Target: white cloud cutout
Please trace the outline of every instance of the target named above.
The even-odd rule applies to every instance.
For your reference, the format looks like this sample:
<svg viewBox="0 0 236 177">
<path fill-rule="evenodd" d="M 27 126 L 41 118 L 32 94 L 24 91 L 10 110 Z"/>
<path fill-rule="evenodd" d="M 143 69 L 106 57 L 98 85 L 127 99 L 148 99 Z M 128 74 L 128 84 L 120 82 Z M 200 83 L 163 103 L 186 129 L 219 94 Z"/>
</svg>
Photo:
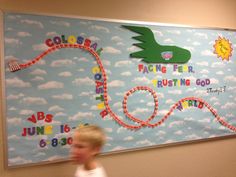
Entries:
<svg viewBox="0 0 236 177">
<path fill-rule="evenodd" d="M 214 51 L 207 50 L 205 50 L 201 52 L 201 55 L 204 56 L 214 56 L 216 55 L 212 52 Z"/>
<path fill-rule="evenodd" d="M 106 33 L 109 33 L 111 31 L 107 28 L 102 26 L 97 25 L 93 25 L 89 28 L 96 30 L 102 31 Z"/>
<path fill-rule="evenodd" d="M 33 81 L 44 81 L 44 78 L 39 76 L 37 76 L 32 79 L 30 80 Z"/>
<path fill-rule="evenodd" d="M 208 62 L 207 61 L 203 61 L 201 62 L 196 62 L 196 65 L 203 66 L 208 66 Z"/>
<path fill-rule="evenodd" d="M 7 110 L 12 111 L 16 111 L 17 109 L 15 107 L 11 107 Z"/>
<path fill-rule="evenodd" d="M 160 130 L 156 133 L 154 134 L 157 136 L 162 136 L 166 134 L 166 132 L 162 130 Z"/>
<path fill-rule="evenodd" d="M 20 93 L 15 95 L 11 94 L 7 96 L 7 100 L 14 100 L 19 99 L 25 95 L 22 93 Z"/>
<path fill-rule="evenodd" d="M 5 55 L 5 59 L 7 62 L 13 59 L 13 60 L 17 60 L 16 61 L 20 59 L 16 57 L 11 55 L 7 55 L 6 57 Z"/>
<path fill-rule="evenodd" d="M 38 152 L 38 153 L 33 156 L 35 157 L 39 157 L 46 156 L 46 153 L 40 152 Z"/>
<path fill-rule="evenodd" d="M 195 120 L 191 117 L 187 117 L 183 119 L 186 121 L 193 121 Z"/>
<path fill-rule="evenodd" d="M 194 92 L 195 96 L 200 97 L 208 96 L 209 94 L 205 91 L 207 90 L 197 90 Z"/>
<path fill-rule="evenodd" d="M 25 37 L 32 36 L 30 33 L 26 32 L 17 32 L 17 36 L 21 37 Z"/>
<path fill-rule="evenodd" d="M 71 60 L 67 59 L 60 59 L 62 60 L 57 60 L 52 62 L 50 66 L 53 67 L 63 67 L 71 65 L 72 65 L 76 64 Z"/>
<path fill-rule="evenodd" d="M 48 73 L 44 70 L 40 69 L 36 69 L 34 70 L 29 74 L 36 75 L 46 75 Z"/>
<path fill-rule="evenodd" d="M 214 68 L 224 68 L 225 66 L 225 64 L 221 62 L 215 62 L 211 64 L 211 67 Z"/>
<path fill-rule="evenodd" d="M 215 102 L 219 101 L 219 98 L 215 97 L 211 97 L 210 100 L 210 101 Z"/>
<path fill-rule="evenodd" d="M 74 121 L 84 118 L 87 118 L 85 119 L 90 118 L 96 117 L 90 112 L 78 112 L 78 113 L 70 117 L 69 116 L 69 120 Z"/>
<path fill-rule="evenodd" d="M 122 40 L 122 38 L 118 36 L 113 36 L 111 39 L 112 41 L 117 42 L 121 42 Z"/>
<path fill-rule="evenodd" d="M 7 87 L 22 88 L 32 87 L 30 86 L 32 85 L 28 82 L 23 82 L 25 81 L 18 79 L 20 78 L 15 77 L 13 78 L 6 79 L 6 83 Z"/>
<path fill-rule="evenodd" d="M 157 94 L 158 99 L 159 98 L 160 100 L 160 98 L 164 98 L 164 94 L 159 92 Z"/>
<path fill-rule="evenodd" d="M 13 158 L 9 158 L 9 164 L 23 164 L 32 163 L 32 160 L 27 160 L 19 156 Z"/>
<path fill-rule="evenodd" d="M 142 103 L 146 102 L 142 99 L 138 102 Z"/>
<path fill-rule="evenodd" d="M 113 131 L 113 129 L 111 128 L 104 128 L 105 131 L 109 133 L 112 133 Z"/>
<path fill-rule="evenodd" d="M 47 31 L 46 36 L 58 36 L 58 33 L 54 31 L 50 32 L 48 32 Z"/>
<path fill-rule="evenodd" d="M 150 84 L 151 82 L 148 78 L 143 76 L 144 77 L 137 77 L 132 80 L 134 83 L 139 84 L 145 84 L 143 83 L 147 84 Z"/>
<path fill-rule="evenodd" d="M 164 40 L 164 43 L 173 44 L 174 42 L 172 39 L 168 38 Z"/>
<path fill-rule="evenodd" d="M 180 126 L 184 125 L 184 121 L 172 121 L 174 122 L 170 122 L 168 127 L 171 128 L 175 126 Z"/>
<path fill-rule="evenodd" d="M 156 30 L 152 30 L 155 36 L 157 35 L 161 37 L 163 36 L 163 33 L 160 31 Z"/>
<path fill-rule="evenodd" d="M 89 78 L 90 77 L 86 77 L 84 78 L 78 78 L 72 81 L 72 83 L 76 85 L 76 86 L 85 85 L 95 85 L 95 81 Z"/>
<path fill-rule="evenodd" d="M 229 118 L 234 118 L 236 116 L 234 114 L 231 113 L 224 115 Z"/>
<path fill-rule="evenodd" d="M 191 50 L 189 51 L 193 53 L 195 50 L 195 48 L 193 47 L 187 46 L 182 47 L 189 50 Z"/>
<path fill-rule="evenodd" d="M 15 20 L 20 16 L 16 15 L 8 15 L 7 18 L 11 20 Z"/>
<path fill-rule="evenodd" d="M 9 137 L 8 135 L 8 140 L 19 140 L 21 138 L 19 136 L 15 135 L 10 135 Z"/>
<path fill-rule="evenodd" d="M 108 83 L 108 87 L 121 87 L 125 86 L 125 83 L 122 81 L 118 80 L 114 80 Z"/>
<path fill-rule="evenodd" d="M 126 49 L 128 50 L 126 51 L 131 52 L 135 52 L 140 50 L 140 48 L 136 46 L 132 46 Z"/>
<path fill-rule="evenodd" d="M 43 24 L 40 22 L 26 19 L 25 20 L 21 20 L 21 23 L 29 25 L 33 25 L 38 27 L 39 28 L 44 28 Z"/>
<path fill-rule="evenodd" d="M 236 86 L 234 87 L 228 87 L 227 90 L 232 91 L 235 93 L 236 93 Z M 236 96 L 235 99 L 236 101 Z"/>
<path fill-rule="evenodd" d="M 221 105 L 221 109 L 235 109 L 236 107 L 236 103 L 232 102 L 229 102 L 227 103 L 222 106 Z"/>
<path fill-rule="evenodd" d="M 173 72 L 173 76 L 179 76 L 183 74 L 179 72 Z"/>
<path fill-rule="evenodd" d="M 53 105 L 55 106 L 51 106 L 48 110 L 49 111 L 55 112 L 59 111 L 63 111 L 65 109 L 57 105 Z"/>
<path fill-rule="evenodd" d="M 72 100 L 73 99 L 73 95 L 65 93 L 64 94 L 56 95 L 52 95 L 52 98 L 60 100 Z"/>
<path fill-rule="evenodd" d="M 62 112 L 57 112 L 55 115 L 55 117 L 63 116 L 64 117 L 68 115 Z"/>
<path fill-rule="evenodd" d="M 201 139 L 201 137 L 195 134 L 190 134 L 192 135 L 187 135 L 186 138 L 189 139 Z"/>
<path fill-rule="evenodd" d="M 30 115 L 34 114 L 34 111 L 33 110 L 29 110 L 23 109 L 25 110 L 21 110 L 19 114 L 22 115 Z"/>
<path fill-rule="evenodd" d="M 185 91 L 188 92 L 192 92 L 196 90 L 196 87 L 191 87 L 193 88 L 189 88 Z"/>
<path fill-rule="evenodd" d="M 121 146 L 117 146 L 113 148 L 112 151 L 119 151 L 124 149 L 126 148 Z"/>
<path fill-rule="evenodd" d="M 197 79 L 193 76 L 186 76 L 186 79 L 192 80 L 196 80 Z"/>
<path fill-rule="evenodd" d="M 182 91 L 180 90 L 171 90 L 173 91 L 169 90 L 168 93 L 171 94 L 178 95 L 182 94 Z"/>
<path fill-rule="evenodd" d="M 150 113 L 150 110 L 147 108 L 137 108 L 133 111 L 129 113 L 132 114 L 130 115 L 137 116 L 144 113 Z"/>
<path fill-rule="evenodd" d="M 133 63 L 129 60 L 121 60 L 123 61 L 119 61 L 115 63 L 115 67 L 122 67 L 127 66 Z"/>
<path fill-rule="evenodd" d="M 118 102 L 114 103 L 112 107 L 114 108 L 118 108 L 122 107 L 122 103 L 121 102 Z"/>
<path fill-rule="evenodd" d="M 224 75 L 224 72 L 222 71 L 217 71 L 216 74 L 219 75 Z"/>
<path fill-rule="evenodd" d="M 195 36 L 203 38 L 208 39 L 208 38 L 207 34 L 203 33 L 197 33 L 199 32 L 193 34 L 195 35 Z"/>
<path fill-rule="evenodd" d="M 36 51 L 44 51 L 48 49 L 48 46 L 46 44 L 42 43 L 43 44 L 36 44 L 32 46 L 33 50 Z"/>
<path fill-rule="evenodd" d="M 46 65 L 46 61 L 43 59 L 39 59 L 41 60 L 37 61 L 37 65 Z"/>
<path fill-rule="evenodd" d="M 23 98 L 22 102 L 26 104 L 43 105 L 47 104 L 47 102 L 44 98 L 36 97 L 25 97 L 27 98 Z"/>
<path fill-rule="evenodd" d="M 152 107 L 156 106 L 155 105 L 155 103 L 153 102 L 149 102 L 145 105 Z"/>
<path fill-rule="evenodd" d="M 209 70 L 205 69 L 203 69 L 199 72 L 202 74 L 209 74 Z"/>
<path fill-rule="evenodd" d="M 121 54 L 121 51 L 117 49 L 116 49 L 113 47 L 107 46 L 109 47 L 104 47 L 102 51 L 102 53 L 116 54 Z"/>
<path fill-rule="evenodd" d="M 198 46 L 202 44 L 201 43 L 197 41 L 196 41 L 192 43 L 194 46 Z"/>
<path fill-rule="evenodd" d="M 52 156 L 47 159 L 47 161 L 55 161 L 56 160 L 64 158 L 62 157 L 64 156 L 56 155 L 54 156 Z"/>
<path fill-rule="evenodd" d="M 117 130 L 118 135 L 119 133 L 123 133 L 127 130 L 123 127 L 119 127 Z"/>
<path fill-rule="evenodd" d="M 53 89 L 57 89 L 64 88 L 64 83 L 56 81 L 50 81 L 44 84 L 39 85 L 38 88 L 40 90 Z"/>
<path fill-rule="evenodd" d="M 127 136 L 129 137 L 125 137 L 124 140 L 125 141 L 132 141 L 134 138 L 131 136 Z"/>
<path fill-rule="evenodd" d="M 168 33 L 173 34 L 180 35 L 181 33 L 181 31 L 177 30 L 167 30 Z"/>
<path fill-rule="evenodd" d="M 77 70 L 80 72 L 84 72 L 86 70 L 83 68 Z"/>
<path fill-rule="evenodd" d="M 222 104 L 219 102 L 215 102 L 214 101 L 213 106 L 220 106 Z"/>
<path fill-rule="evenodd" d="M 117 42 L 116 44 L 119 46 L 124 46 L 126 45 L 122 42 Z"/>
<path fill-rule="evenodd" d="M 87 37 L 92 41 L 100 41 L 100 39 L 98 37 L 94 36 L 89 36 L 91 37 Z"/>
<path fill-rule="evenodd" d="M 139 145 L 144 145 L 151 146 L 155 144 L 150 141 L 146 139 L 145 140 L 137 141 L 136 144 Z"/>
<path fill-rule="evenodd" d="M 88 35 L 85 33 L 79 33 L 81 34 L 79 35 L 84 37 Z"/>
<path fill-rule="evenodd" d="M 230 82 L 236 82 L 236 76 L 232 75 L 230 75 L 225 77 L 224 76 L 224 80 Z"/>
<path fill-rule="evenodd" d="M 121 75 L 124 76 L 131 76 L 133 74 L 129 71 L 125 72 L 122 72 Z"/>
<path fill-rule="evenodd" d="M 51 24 L 65 27 L 70 27 L 71 26 L 69 22 L 61 21 L 50 21 Z"/>
<path fill-rule="evenodd" d="M 210 80 L 210 84 L 219 84 L 219 80 L 218 80 L 215 78 L 211 78 Z"/>
<path fill-rule="evenodd" d="M 66 72 L 62 72 L 58 74 L 59 76 L 64 77 L 68 77 L 72 76 L 72 73 L 67 71 Z"/>
<path fill-rule="evenodd" d="M 18 126 L 22 124 L 22 119 L 20 118 L 15 118 L 17 117 L 13 118 L 9 118 L 8 117 L 7 122 L 9 126 L 11 125 Z"/>
<path fill-rule="evenodd" d="M 110 66 L 111 64 L 112 63 L 108 60 L 103 60 L 103 65 L 106 66 Z"/>
<path fill-rule="evenodd" d="M 81 96 L 90 96 L 94 94 L 95 93 L 91 91 L 89 92 L 82 92 L 78 95 Z"/>
<path fill-rule="evenodd" d="M 18 45 L 22 44 L 22 41 L 21 43 L 19 39 L 11 38 L 5 38 L 4 40 L 6 44 L 14 45 Z"/>
<path fill-rule="evenodd" d="M 166 109 L 164 110 L 162 110 L 158 111 L 158 115 L 162 116 L 167 115 L 167 113 L 170 111 Z M 175 114 L 173 113 L 172 111 L 171 115 Z"/>
<path fill-rule="evenodd" d="M 174 99 L 167 99 L 166 102 L 166 104 L 174 104 L 176 102 L 172 100 Z"/>
<path fill-rule="evenodd" d="M 203 123 L 210 123 L 212 121 L 208 118 L 206 118 L 204 119 L 198 120 L 198 122 Z"/>
<path fill-rule="evenodd" d="M 181 130 L 179 130 L 174 133 L 174 134 L 178 135 L 182 135 L 183 133 L 183 131 Z"/>
<path fill-rule="evenodd" d="M 87 58 L 83 57 L 82 57 L 77 60 L 79 61 L 86 62 L 90 62 L 89 61 Z"/>
</svg>

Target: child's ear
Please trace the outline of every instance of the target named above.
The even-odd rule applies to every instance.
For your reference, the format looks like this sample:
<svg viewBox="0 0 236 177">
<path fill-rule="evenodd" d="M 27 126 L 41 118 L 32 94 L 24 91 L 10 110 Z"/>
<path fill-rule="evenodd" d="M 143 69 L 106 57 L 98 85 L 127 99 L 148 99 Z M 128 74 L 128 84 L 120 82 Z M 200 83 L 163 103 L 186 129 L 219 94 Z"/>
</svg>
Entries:
<svg viewBox="0 0 236 177">
<path fill-rule="evenodd" d="M 98 155 L 101 151 L 101 147 L 94 147 L 93 149 L 93 153 L 94 155 Z"/>
</svg>

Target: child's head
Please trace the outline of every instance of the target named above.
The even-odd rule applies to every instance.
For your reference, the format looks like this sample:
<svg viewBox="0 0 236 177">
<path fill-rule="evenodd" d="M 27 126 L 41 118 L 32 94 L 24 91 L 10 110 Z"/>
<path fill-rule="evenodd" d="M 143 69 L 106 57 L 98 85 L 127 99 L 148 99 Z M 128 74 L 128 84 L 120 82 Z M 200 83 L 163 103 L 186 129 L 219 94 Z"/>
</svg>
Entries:
<svg viewBox="0 0 236 177">
<path fill-rule="evenodd" d="M 93 125 L 87 125 L 76 129 L 76 130 L 74 134 L 72 147 L 71 151 L 72 159 L 77 162 L 77 163 L 82 164 L 86 163 L 92 159 L 98 154 L 99 154 L 105 142 L 105 138 L 106 139 L 104 131 L 100 127 Z"/>
</svg>

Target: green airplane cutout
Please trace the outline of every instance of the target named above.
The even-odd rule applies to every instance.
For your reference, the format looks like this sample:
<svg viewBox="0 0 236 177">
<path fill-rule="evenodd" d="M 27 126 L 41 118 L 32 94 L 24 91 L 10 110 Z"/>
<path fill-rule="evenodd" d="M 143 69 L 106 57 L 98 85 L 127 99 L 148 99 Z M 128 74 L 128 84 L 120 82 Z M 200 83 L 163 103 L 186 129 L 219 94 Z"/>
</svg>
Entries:
<svg viewBox="0 0 236 177">
<path fill-rule="evenodd" d="M 128 29 L 141 35 L 139 36 L 132 37 L 132 38 L 142 42 L 140 43 L 134 43 L 133 45 L 137 46 L 143 49 L 142 51 L 135 52 L 130 54 L 131 57 L 136 58 L 144 58 L 141 60 L 147 63 L 186 63 L 191 58 L 191 54 L 189 50 L 177 46 L 173 46 L 161 45 L 156 42 L 153 32 L 148 28 L 147 27 L 133 26 L 122 25 L 123 27 Z"/>
</svg>

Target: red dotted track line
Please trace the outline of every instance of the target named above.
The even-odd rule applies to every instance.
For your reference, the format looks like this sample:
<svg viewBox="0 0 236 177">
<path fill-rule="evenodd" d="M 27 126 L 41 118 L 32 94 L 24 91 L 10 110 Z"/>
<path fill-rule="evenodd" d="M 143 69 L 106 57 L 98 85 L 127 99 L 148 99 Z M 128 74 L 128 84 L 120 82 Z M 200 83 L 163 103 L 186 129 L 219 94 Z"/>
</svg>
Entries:
<svg viewBox="0 0 236 177">
<path fill-rule="evenodd" d="M 86 46 L 78 44 L 60 44 L 52 47 L 47 50 L 32 60 L 24 64 L 19 64 L 20 68 L 25 68 L 30 66 L 34 64 L 40 60 L 45 56 L 50 53 L 56 50 L 63 48 L 78 48 L 86 50 L 90 52 L 95 58 L 101 70 L 102 75 L 103 79 L 104 99 L 104 103 L 107 111 L 114 120 L 119 124 L 129 129 L 138 129 L 145 126 L 153 128 L 162 124 L 173 112 L 178 106 L 180 102 L 182 102 L 190 100 L 194 101 L 198 101 L 204 104 L 211 113 L 216 117 L 217 121 L 223 125 L 231 130 L 236 132 L 236 127 L 229 124 L 221 118 L 215 110 L 205 101 L 199 98 L 193 97 L 187 97 L 180 100 L 173 105 L 170 109 L 167 114 L 162 117 L 158 122 L 154 123 L 150 123 L 150 121 L 154 119 L 156 116 L 158 112 L 158 100 L 156 92 L 150 88 L 145 86 L 138 86 L 133 88 L 126 92 L 124 97 L 123 104 L 123 110 L 125 115 L 130 119 L 135 122 L 136 125 L 131 125 L 126 123 L 119 118 L 111 109 L 109 105 L 108 98 L 108 91 L 107 84 L 106 73 L 100 58 L 96 51 Z M 129 113 L 127 105 L 128 99 L 128 97 L 134 93 L 135 92 L 141 90 L 146 91 L 150 93 L 153 97 L 155 105 L 154 108 L 152 115 L 145 121 L 142 120 L 133 116 Z"/>
</svg>

